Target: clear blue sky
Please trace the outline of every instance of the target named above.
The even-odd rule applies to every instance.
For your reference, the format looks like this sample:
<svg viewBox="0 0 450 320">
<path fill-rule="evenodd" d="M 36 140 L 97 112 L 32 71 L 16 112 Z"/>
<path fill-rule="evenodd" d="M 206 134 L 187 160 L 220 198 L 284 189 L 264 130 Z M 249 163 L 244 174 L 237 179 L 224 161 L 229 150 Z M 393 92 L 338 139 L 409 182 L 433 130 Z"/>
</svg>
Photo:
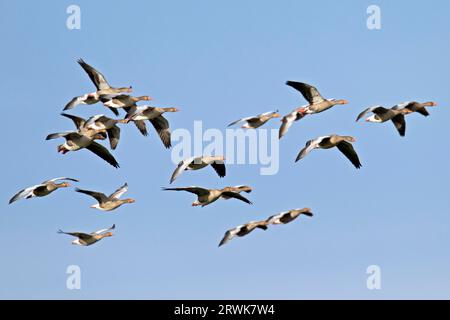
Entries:
<svg viewBox="0 0 450 320">
<path fill-rule="evenodd" d="M 450 50 L 449 1 L 418 4 L 407 1 L 144 1 L 113 3 L 102 1 L 75 1 L 81 8 L 81 30 L 66 29 L 66 9 L 73 1 L 32 2 L 1 1 L 0 31 L 3 44 L 0 54 L 3 114 L 2 133 L 0 228 L 1 257 L 0 276 L 0 298 L 37 298 L 84 299 L 97 298 L 202 299 L 235 298 L 257 299 L 346 298 L 450 298 L 450 180 L 448 139 Z M 81 57 L 104 73 L 112 85 L 133 85 L 135 95 L 151 94 L 159 106 L 177 106 L 183 111 L 168 115 L 172 128 L 192 129 L 194 120 L 203 120 L 203 128 L 222 128 L 239 117 L 276 109 L 284 114 L 305 102 L 301 96 L 283 83 L 288 79 L 314 83 L 325 97 L 349 99 L 349 104 L 297 122 L 280 144 L 280 172 L 274 176 L 260 176 L 258 165 L 229 166 L 226 178 L 220 180 L 210 169 L 182 175 L 176 185 L 201 185 L 207 187 L 246 184 L 253 186 L 252 207 L 237 201 L 221 201 L 204 208 L 191 208 L 192 194 L 163 192 L 159 189 L 167 184 L 175 165 L 153 131 L 144 139 L 134 127 L 124 127 L 118 148 L 114 154 L 122 166 L 118 171 L 85 151 L 62 156 L 55 151 L 59 142 L 43 140 L 48 133 L 72 128 L 72 123 L 58 115 L 68 100 L 94 88 L 75 60 Z M 138 201 L 108 214 L 88 208 L 94 200 L 70 190 L 60 190 L 48 197 L 6 205 L 10 197 L 19 189 L 59 175 L 80 178 L 78 186 L 110 193 L 127 180 L 130 186 L 128 195 Z M 391 105 L 408 100 L 439 102 L 427 119 L 417 114 L 407 117 L 407 136 L 401 139 L 390 122 L 382 125 L 353 122 L 362 108 L 375 104 Z M 285 210 L 305 206 L 313 208 L 315 216 L 233 240 L 224 247 L 216 248 L 226 229 Z M 363 167 L 359 172 L 336 151 L 317 151 L 295 165 L 294 158 L 307 139 L 330 133 L 354 135 Z M 89 247 L 71 246 L 71 238 L 56 233 L 57 229 L 92 231 L 114 224 L 118 225 L 114 236 Z M 372 32 L 366 28 L 366 9 L 371 3 L 381 6 L 382 30 Z M 382 267 L 382 291 L 366 289 L 366 267 L 373 264 Z M 82 290 L 66 290 L 67 265 L 80 265 L 82 272 Z M 85 117 L 100 113 L 111 114 L 99 104 L 79 107 L 71 113 Z M 279 120 L 267 123 L 267 128 L 277 128 Z"/>
</svg>

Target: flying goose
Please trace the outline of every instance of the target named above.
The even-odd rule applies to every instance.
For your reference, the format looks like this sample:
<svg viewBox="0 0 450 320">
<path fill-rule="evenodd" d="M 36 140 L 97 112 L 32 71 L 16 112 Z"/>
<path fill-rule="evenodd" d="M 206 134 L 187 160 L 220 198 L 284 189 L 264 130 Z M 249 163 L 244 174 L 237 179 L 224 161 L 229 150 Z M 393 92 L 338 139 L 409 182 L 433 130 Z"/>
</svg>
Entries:
<svg viewBox="0 0 450 320">
<path fill-rule="evenodd" d="M 295 161 L 296 162 L 302 159 L 310 152 L 315 149 L 328 149 L 336 147 L 351 161 L 354 166 L 358 169 L 362 166 L 359 159 L 357 154 L 354 149 L 351 143 L 355 142 L 356 138 L 349 136 L 329 135 L 316 138 L 308 141 L 303 149 L 299 153 Z"/>
<path fill-rule="evenodd" d="M 266 220 L 268 224 L 286 224 L 294 220 L 300 216 L 302 214 L 307 216 L 312 217 L 313 215 L 310 208 L 304 208 L 302 209 L 292 209 L 288 211 L 282 212 L 278 214 L 274 215 L 270 217 Z"/>
<path fill-rule="evenodd" d="M 225 157 L 223 156 L 202 156 L 198 157 L 190 157 L 185 159 L 180 162 L 171 177 L 170 182 L 171 183 L 182 173 L 186 170 L 198 170 L 203 168 L 209 165 L 213 166 L 212 167 L 221 178 L 226 175 L 226 168 L 224 163 Z"/>
<path fill-rule="evenodd" d="M 123 194 L 128 191 L 128 186 L 126 182 L 125 184 L 118 189 L 110 195 L 108 196 L 102 193 L 93 191 L 85 190 L 77 188 L 75 191 L 81 193 L 86 194 L 96 199 L 98 203 L 91 206 L 93 208 L 104 211 L 110 211 L 115 209 L 126 203 L 134 203 L 136 200 L 129 198 L 121 200 L 120 198 Z"/>
<path fill-rule="evenodd" d="M 67 141 L 63 144 L 57 146 L 57 151 L 65 154 L 70 151 L 77 151 L 81 149 L 85 148 L 92 152 L 116 168 L 119 168 L 119 164 L 116 160 L 106 148 L 93 140 L 103 136 L 100 134 L 98 134 L 93 137 L 86 136 L 77 132 L 63 132 L 61 133 L 56 133 L 50 134 L 45 138 L 48 140 L 59 138 L 63 138 Z"/>
<path fill-rule="evenodd" d="M 91 117 L 87 120 L 80 117 L 64 113 L 61 113 L 61 115 L 68 118 L 72 120 L 77 128 L 78 132 L 80 134 L 92 137 L 98 137 L 97 134 L 101 134 L 102 140 L 107 137 L 102 134 L 107 133 L 109 138 L 111 149 L 115 149 L 116 148 L 120 138 L 120 129 L 117 125 L 117 123 L 126 123 L 126 120 L 122 119 L 112 119 L 103 115 L 96 115 Z"/>
<path fill-rule="evenodd" d="M 103 103 L 106 106 L 112 108 L 122 108 L 129 107 L 135 105 L 136 105 L 137 102 L 142 101 L 149 101 L 153 99 L 149 96 L 145 96 L 133 97 L 129 95 L 124 94 L 120 94 Z"/>
<path fill-rule="evenodd" d="M 240 237 L 244 236 L 248 234 L 257 228 L 264 229 L 262 230 L 267 230 L 268 226 L 267 228 L 268 222 L 266 221 L 252 221 L 242 225 L 241 225 L 227 231 L 226 232 L 223 238 L 219 243 L 219 247 L 225 244 L 230 240 L 236 236 Z"/>
<path fill-rule="evenodd" d="M 131 92 L 132 90 L 131 86 L 127 87 L 115 88 L 110 86 L 103 75 L 93 67 L 86 63 L 82 59 L 78 59 L 78 63 L 88 75 L 91 80 L 97 88 L 96 92 L 86 94 L 81 96 L 75 97 L 67 104 L 63 110 L 68 110 L 73 108 L 80 104 L 93 104 L 99 102 L 99 101 L 106 102 L 115 96 L 122 92 Z M 116 116 L 119 114 L 117 110 L 113 108 L 109 108 Z"/>
<path fill-rule="evenodd" d="M 197 195 L 197 201 L 193 202 L 191 206 L 201 206 L 203 207 L 212 203 L 221 198 L 226 199 L 234 198 L 240 200 L 249 204 L 253 203 L 239 193 L 243 191 L 248 193 L 252 191 L 251 187 L 245 186 L 230 187 L 226 187 L 222 189 L 208 189 L 200 187 L 194 186 L 189 187 L 169 188 L 163 188 L 163 190 L 168 191 L 186 191 Z"/>
<path fill-rule="evenodd" d="M 23 198 L 28 199 L 35 197 L 43 197 L 48 195 L 54 191 L 60 188 L 68 187 L 71 185 L 67 182 L 57 183 L 57 181 L 62 180 L 68 180 L 76 182 L 79 182 L 79 180 L 71 178 L 63 177 L 59 177 L 44 181 L 40 184 L 29 187 L 24 189 L 20 191 L 16 194 L 9 200 L 9 204 L 14 202 Z"/>
<path fill-rule="evenodd" d="M 286 84 L 299 91 L 308 102 L 310 104 L 305 107 L 302 107 L 299 111 L 303 116 L 309 114 L 313 114 L 322 112 L 336 105 L 348 104 L 348 101 L 343 99 L 326 99 L 321 96 L 319 92 L 315 87 L 308 84 L 299 82 L 291 81 L 287 81 Z"/>
<path fill-rule="evenodd" d="M 87 246 L 91 245 L 99 241 L 104 238 L 108 237 L 113 236 L 113 233 L 109 231 L 116 229 L 115 228 L 115 224 L 113 224 L 113 226 L 109 228 L 105 229 L 102 229 L 91 233 L 73 232 L 65 232 L 61 230 L 57 230 L 59 234 L 65 234 L 73 236 L 77 238 L 71 243 L 75 245 L 86 246 Z"/>
<path fill-rule="evenodd" d="M 163 117 L 163 113 L 170 112 L 175 112 L 180 111 L 176 108 L 162 108 L 147 106 L 139 106 L 128 112 L 126 119 L 128 121 L 142 121 L 149 120 L 157 132 L 161 140 L 166 148 L 171 148 L 171 135 L 169 127 L 169 123 L 166 118 Z"/>
<path fill-rule="evenodd" d="M 398 107 L 400 106 L 395 106 L 389 109 L 385 108 L 380 105 L 375 105 L 377 106 L 370 107 L 361 112 L 357 117 L 356 122 L 358 121 L 370 112 L 374 114 L 366 119 L 367 122 L 379 123 L 383 123 L 387 121 L 391 120 L 399 133 L 401 137 L 405 136 L 406 130 L 406 124 L 404 115 L 414 112 L 412 109 L 404 108 Z"/>
<path fill-rule="evenodd" d="M 239 119 L 229 124 L 228 127 L 229 127 L 240 122 L 247 122 L 240 128 L 251 129 L 249 128 L 255 129 L 263 125 L 268 121 L 273 118 L 279 118 L 280 114 L 276 113 L 279 111 L 272 111 L 270 112 L 266 112 L 258 115 Z"/>
<path fill-rule="evenodd" d="M 426 109 L 427 106 L 432 107 L 437 106 L 437 103 L 431 101 L 422 103 L 414 101 L 407 101 L 409 102 L 404 102 L 396 105 L 394 108 L 405 109 L 411 110 L 412 112 L 416 112 L 421 114 L 424 116 L 429 116 L 429 112 Z"/>
</svg>

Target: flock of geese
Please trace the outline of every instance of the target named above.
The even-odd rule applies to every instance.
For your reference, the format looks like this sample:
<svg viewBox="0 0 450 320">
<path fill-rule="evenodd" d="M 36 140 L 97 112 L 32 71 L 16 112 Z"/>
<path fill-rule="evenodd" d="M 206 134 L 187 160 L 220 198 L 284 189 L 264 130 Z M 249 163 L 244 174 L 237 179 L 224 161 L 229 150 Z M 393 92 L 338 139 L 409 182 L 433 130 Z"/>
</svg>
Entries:
<svg viewBox="0 0 450 320">
<path fill-rule="evenodd" d="M 120 140 L 121 126 L 132 122 L 144 137 L 148 135 L 146 120 L 150 122 L 166 148 L 171 148 L 171 137 L 169 123 L 163 114 L 170 112 L 178 112 L 178 108 L 166 108 L 143 105 L 138 106 L 137 102 L 153 100 L 150 96 L 131 97 L 132 87 L 111 87 L 101 73 L 79 58 L 78 63 L 88 75 L 97 91 L 74 97 L 65 107 L 64 111 L 70 110 L 79 105 L 90 105 L 100 102 L 114 113 L 117 118 L 120 109 L 126 113 L 123 119 L 114 119 L 101 114 L 86 119 L 66 113 L 60 114 L 74 123 L 76 130 L 48 134 L 46 140 L 64 138 L 65 142 L 57 146 L 57 151 L 63 154 L 83 149 L 87 149 L 114 167 L 119 169 L 119 164 L 108 149 L 96 141 L 108 139 L 111 150 L 115 150 Z M 309 104 L 297 108 L 282 118 L 279 133 L 279 140 L 285 135 L 295 122 L 308 115 L 320 113 L 338 105 L 348 104 L 346 99 L 325 99 L 314 86 L 302 82 L 287 81 L 286 84 L 300 92 Z M 365 121 L 380 124 L 391 120 L 400 135 L 405 137 L 406 129 L 405 116 L 415 112 L 427 117 L 429 113 L 426 107 L 436 106 L 436 102 L 421 102 L 409 101 L 387 108 L 380 105 L 367 108 L 357 116 L 356 121 L 372 113 Z M 241 185 L 227 187 L 220 189 L 209 189 L 197 186 L 162 188 L 166 191 L 186 191 L 196 195 L 197 199 L 191 206 L 206 206 L 220 199 L 236 199 L 249 204 L 253 203 L 240 193 L 250 193 L 253 189 L 249 186 Z M 353 137 L 333 134 L 320 137 L 307 141 L 305 147 L 301 149 L 295 161 L 299 161 L 315 149 L 330 149 L 336 147 L 358 170 L 362 165 L 352 144 L 357 140 Z M 260 221 L 252 221 L 228 230 L 218 245 L 222 246 L 234 237 L 242 237 L 257 229 L 267 230 L 269 225 L 274 225 L 290 223 L 301 215 L 313 217 L 310 207 L 285 211 Z M 170 178 L 170 185 L 185 171 L 196 170 L 211 166 L 220 178 L 226 175 L 225 156 L 204 156 L 190 157 L 180 162 Z M 132 198 L 120 199 L 129 190 L 126 183 L 108 196 L 104 193 L 76 188 L 76 192 L 90 196 L 98 202 L 90 207 L 107 212 L 113 210 L 136 201 Z M 65 177 L 58 177 L 21 190 L 10 199 L 10 204 L 20 199 L 27 199 L 46 196 L 61 188 L 70 187 L 69 181 L 80 182 L 76 179 Z M 106 237 L 112 236 L 115 225 L 90 233 L 57 231 L 77 238 L 71 243 L 83 246 L 89 246 Z M 255 129 L 262 126 L 270 120 L 281 117 L 277 110 L 243 118 L 228 124 L 231 126 L 241 123 L 243 129 Z"/>
</svg>

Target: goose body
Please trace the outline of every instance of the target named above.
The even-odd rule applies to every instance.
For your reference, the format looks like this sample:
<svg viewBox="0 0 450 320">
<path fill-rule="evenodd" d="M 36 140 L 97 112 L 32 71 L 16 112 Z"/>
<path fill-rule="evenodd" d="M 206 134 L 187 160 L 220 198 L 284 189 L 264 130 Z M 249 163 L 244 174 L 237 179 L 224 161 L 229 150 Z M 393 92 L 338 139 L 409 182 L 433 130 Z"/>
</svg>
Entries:
<svg viewBox="0 0 450 320">
<path fill-rule="evenodd" d="M 277 111 L 272 111 L 270 112 L 266 112 L 259 115 L 250 117 L 242 118 L 231 123 L 227 126 L 229 127 L 236 124 L 240 122 L 245 122 L 245 123 L 242 127 L 242 128 L 249 129 L 255 129 L 263 125 L 271 119 L 280 117 L 280 114 L 277 113 Z"/>
<path fill-rule="evenodd" d="M 43 197 L 48 195 L 60 188 L 70 187 L 70 185 L 68 182 L 56 183 L 61 180 L 66 180 L 78 182 L 79 180 L 71 178 L 64 177 L 52 178 L 54 179 L 47 180 L 37 185 L 32 186 L 24 189 L 15 194 L 9 201 L 9 204 L 21 199 L 29 199 L 35 197 Z"/>
<path fill-rule="evenodd" d="M 162 190 L 171 191 L 186 191 L 197 195 L 197 201 L 193 202 L 191 206 L 201 206 L 203 207 L 212 203 L 221 198 L 226 200 L 233 198 L 240 200 L 249 204 L 252 204 L 248 199 L 239 194 L 242 192 L 250 193 L 252 189 L 248 186 L 226 187 L 222 189 L 208 189 L 200 187 L 194 186 L 190 187 L 169 188 L 165 188 Z"/>
<path fill-rule="evenodd" d="M 252 221 L 242 225 L 238 226 L 227 231 L 222 239 L 219 244 L 219 247 L 225 244 L 232 239 L 237 236 L 242 237 L 248 234 L 257 228 L 259 228 L 263 230 L 267 230 L 268 226 L 267 228 L 268 222 L 266 221 Z"/>
<path fill-rule="evenodd" d="M 355 138 L 349 136 L 329 135 L 316 138 L 308 141 L 303 149 L 299 153 L 295 161 L 297 162 L 305 157 L 310 152 L 315 149 L 328 149 L 336 147 L 343 153 L 345 157 L 351 161 L 354 166 L 358 169 L 362 166 L 358 156 L 352 145 L 356 140 Z"/>
<path fill-rule="evenodd" d="M 116 229 L 114 224 L 112 227 L 106 229 L 102 229 L 91 233 L 75 232 L 65 232 L 59 229 L 57 233 L 70 235 L 77 238 L 73 242 L 72 240 L 72 244 L 82 246 L 89 246 L 107 237 L 113 236 L 113 233 L 109 231 Z"/>
<path fill-rule="evenodd" d="M 212 167 L 220 177 L 224 177 L 226 174 L 226 168 L 224 162 L 222 162 L 226 159 L 222 156 L 203 156 L 199 157 L 191 157 L 184 160 L 180 162 L 171 177 L 170 182 L 171 183 L 180 175 L 187 170 L 198 170 L 203 168 L 209 165 L 213 166 Z"/>
<path fill-rule="evenodd" d="M 96 199 L 98 203 L 91 206 L 93 208 L 103 211 L 110 211 L 115 209 L 126 203 L 133 203 L 136 201 L 130 198 L 126 199 L 119 199 L 123 194 L 128 191 L 128 186 L 126 182 L 125 184 L 118 189 L 110 195 L 108 196 L 102 193 L 93 191 L 85 190 L 77 188 L 78 189 L 74 190 L 80 193 L 86 194 Z"/>
</svg>

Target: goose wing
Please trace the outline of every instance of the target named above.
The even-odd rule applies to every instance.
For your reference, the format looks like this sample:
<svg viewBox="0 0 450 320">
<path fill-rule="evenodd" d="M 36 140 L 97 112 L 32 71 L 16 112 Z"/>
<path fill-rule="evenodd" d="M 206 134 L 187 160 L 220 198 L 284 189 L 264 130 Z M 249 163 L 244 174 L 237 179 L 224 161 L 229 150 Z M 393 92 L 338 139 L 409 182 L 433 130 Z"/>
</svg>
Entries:
<svg viewBox="0 0 450 320">
<path fill-rule="evenodd" d="M 86 241 L 92 238 L 92 235 L 86 233 L 78 232 L 65 232 L 60 229 L 57 233 L 61 234 L 65 234 L 70 235 Z"/>
<path fill-rule="evenodd" d="M 122 195 L 128 191 L 128 185 L 126 182 L 125 184 L 112 193 L 109 197 L 111 199 L 119 199 Z"/>
<path fill-rule="evenodd" d="M 109 199 L 106 195 L 100 192 L 93 191 L 76 188 L 75 191 L 81 193 L 88 195 L 96 199 L 99 203 L 103 203 L 108 201 Z"/>
<path fill-rule="evenodd" d="M 177 167 L 173 173 L 171 177 L 170 182 L 171 183 L 185 170 L 186 170 L 189 165 L 191 164 L 194 159 L 194 157 L 190 157 L 190 158 L 185 159 L 179 163 Z"/>
<path fill-rule="evenodd" d="M 10 204 L 18 200 L 25 198 L 34 197 L 34 195 L 33 193 L 36 188 L 44 186 L 44 184 L 40 184 L 38 185 L 32 186 L 19 191 L 9 200 L 9 204 Z"/>
<path fill-rule="evenodd" d="M 68 132 L 55 133 L 49 134 L 46 138 L 46 140 L 50 140 L 54 139 L 68 136 L 69 134 L 73 134 L 77 132 L 71 131 L 66 131 Z"/>
<path fill-rule="evenodd" d="M 163 188 L 163 190 L 168 191 L 185 191 L 196 194 L 198 196 L 207 196 L 210 192 L 210 190 L 201 187 L 193 186 L 191 186 L 189 187 L 168 188 Z"/>
<path fill-rule="evenodd" d="M 86 99 L 88 98 L 88 94 L 84 94 L 86 95 L 77 96 L 73 98 L 66 104 L 63 110 L 68 110 L 72 109 L 78 105 L 81 104 L 86 104 Z"/>
<path fill-rule="evenodd" d="M 157 117 L 149 120 L 150 121 L 157 132 L 161 140 L 166 148 L 170 148 L 171 146 L 171 135 L 169 127 L 169 123 L 166 118 L 165 118 L 161 115 Z"/>
<path fill-rule="evenodd" d="M 57 177 L 59 178 L 55 178 L 47 180 L 41 183 L 44 184 L 45 184 L 49 182 L 54 182 L 60 180 L 68 180 L 76 182 L 79 182 L 79 180 L 77 179 L 65 177 Z"/>
<path fill-rule="evenodd" d="M 94 141 L 93 141 L 85 148 L 87 149 L 95 154 L 107 162 L 111 165 L 116 168 L 119 168 L 119 164 L 109 151 L 103 146 L 98 143 Z"/>
<path fill-rule="evenodd" d="M 224 163 L 222 162 L 219 163 L 215 161 L 211 163 L 212 168 L 214 169 L 219 176 L 220 178 L 225 177 L 226 173 L 226 168 Z"/>
<path fill-rule="evenodd" d="M 315 87 L 308 84 L 299 82 L 292 81 L 288 81 L 287 80 L 286 85 L 290 86 L 295 89 L 299 91 L 303 96 L 310 104 L 314 104 L 319 103 L 325 101 L 325 99 L 321 96 L 319 92 Z"/>
<path fill-rule="evenodd" d="M 97 235 L 110 231 L 115 229 L 115 224 L 114 224 L 109 228 L 107 228 L 96 231 L 91 234 L 96 235 Z"/>
<path fill-rule="evenodd" d="M 109 136 L 110 146 L 113 151 L 114 150 L 115 150 L 119 142 L 120 138 L 120 129 L 118 126 L 114 125 L 114 126 L 107 130 L 108 138 Z"/>
<path fill-rule="evenodd" d="M 81 59 L 77 61 L 87 74 L 98 90 L 109 89 L 110 87 L 103 75 L 93 67 L 86 63 Z"/>
<path fill-rule="evenodd" d="M 377 114 L 382 114 L 386 112 L 388 112 L 389 109 L 387 109 L 379 105 L 371 107 L 370 107 L 361 112 L 358 116 L 356 120 L 356 122 L 358 121 L 369 113 L 371 112 Z"/>
<path fill-rule="evenodd" d="M 64 113 L 61 113 L 61 115 L 73 121 L 73 122 L 78 130 L 79 130 L 85 125 L 86 121 L 86 120 L 80 117 Z"/>
<path fill-rule="evenodd" d="M 239 226 L 239 227 L 234 228 L 227 231 L 222 239 L 219 244 L 219 247 L 225 244 L 231 240 L 233 238 L 234 238 L 241 228 L 243 226 Z"/>
<path fill-rule="evenodd" d="M 143 136 L 147 136 L 148 134 L 147 128 L 144 120 L 133 120 L 134 123 Z M 132 115 L 136 113 L 138 108 L 135 103 L 134 105 L 127 107 L 123 108 L 127 113 L 125 117 L 125 119 L 131 119 Z"/>
<path fill-rule="evenodd" d="M 406 125 L 405 118 L 403 114 L 399 114 L 393 118 L 392 117 L 392 121 L 395 127 L 399 133 L 401 137 L 405 136 L 406 130 Z"/>
<path fill-rule="evenodd" d="M 279 133 L 279 139 L 281 139 L 287 132 L 293 124 L 294 122 L 304 117 L 303 116 L 303 115 L 297 111 L 299 109 L 297 108 L 290 113 L 284 116 L 282 120 L 282 125 L 280 126 Z"/>
<path fill-rule="evenodd" d="M 355 150 L 354 149 L 352 144 L 346 141 L 343 141 L 337 144 L 337 148 L 344 154 L 357 169 L 361 168 L 361 164 L 358 156 Z"/>
<path fill-rule="evenodd" d="M 238 193 L 230 191 L 227 191 L 222 193 L 222 197 L 223 195 L 225 199 L 234 198 L 242 201 L 249 204 L 252 204 L 252 202 L 243 196 Z"/>
<path fill-rule="evenodd" d="M 322 137 L 318 137 L 318 138 L 307 141 L 306 145 L 305 146 L 299 153 L 295 161 L 296 162 L 304 158 L 306 155 L 319 146 L 323 139 L 331 137 L 329 136 L 324 136 Z"/>
</svg>

